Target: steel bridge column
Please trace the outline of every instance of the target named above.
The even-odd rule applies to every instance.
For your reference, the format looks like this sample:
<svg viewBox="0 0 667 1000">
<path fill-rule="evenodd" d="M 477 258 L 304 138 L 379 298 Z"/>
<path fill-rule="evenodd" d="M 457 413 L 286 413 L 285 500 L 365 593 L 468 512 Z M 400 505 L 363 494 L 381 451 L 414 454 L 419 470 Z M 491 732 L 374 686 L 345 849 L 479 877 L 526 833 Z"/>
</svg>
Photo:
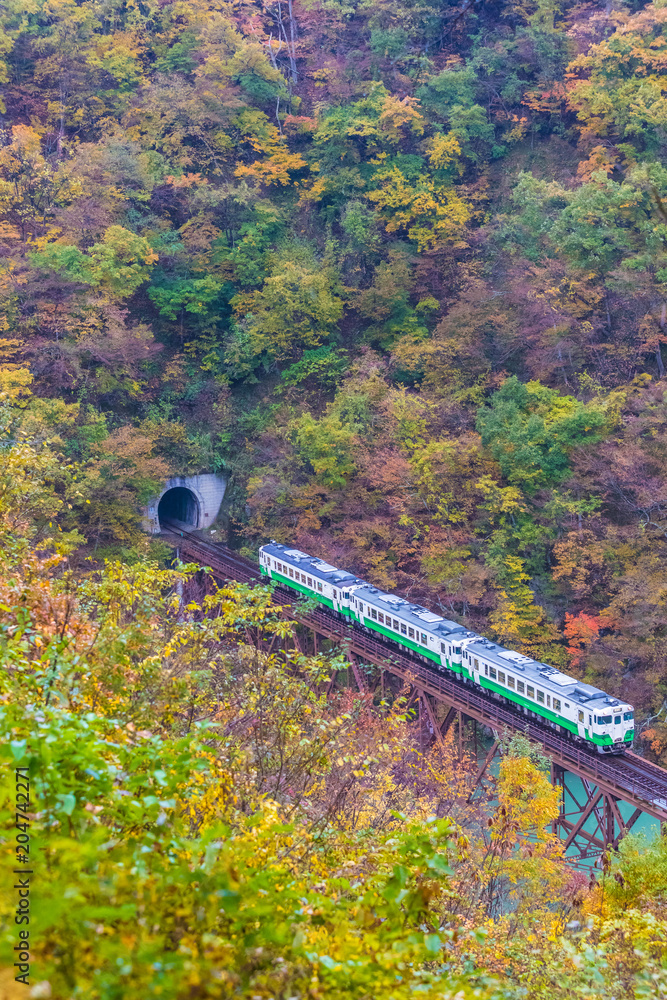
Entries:
<svg viewBox="0 0 667 1000">
<path fill-rule="evenodd" d="M 348 659 L 353 671 L 354 677 L 360 693 L 365 695 L 366 691 L 360 667 L 360 662 L 358 656 L 354 653 L 348 653 Z M 349 675 L 348 677 L 348 683 L 349 681 Z"/>
<path fill-rule="evenodd" d="M 557 818 L 552 822 L 552 833 L 556 836 L 560 836 L 560 829 L 561 825 L 565 819 L 565 807 L 564 770 L 552 760 L 550 768 L 550 781 L 553 787 L 558 787 L 560 791 L 559 814 Z"/>
</svg>

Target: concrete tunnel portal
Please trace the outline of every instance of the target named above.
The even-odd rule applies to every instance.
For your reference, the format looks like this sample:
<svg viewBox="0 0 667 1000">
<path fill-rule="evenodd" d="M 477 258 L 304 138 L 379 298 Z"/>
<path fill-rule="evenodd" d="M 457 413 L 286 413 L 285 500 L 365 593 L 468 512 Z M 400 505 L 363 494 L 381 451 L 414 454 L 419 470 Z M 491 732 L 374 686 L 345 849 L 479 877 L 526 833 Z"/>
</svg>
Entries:
<svg viewBox="0 0 667 1000">
<path fill-rule="evenodd" d="M 183 522 L 196 528 L 200 526 L 199 502 L 193 492 L 186 487 L 176 486 L 167 490 L 159 500 L 158 509 L 158 516 L 160 527 L 164 527 L 165 521 L 174 520 Z"/>
<path fill-rule="evenodd" d="M 165 528 L 165 522 L 171 520 L 180 521 L 196 529 L 204 529 L 211 526 L 217 517 L 225 494 L 228 478 L 225 474 L 202 473 L 190 476 L 175 476 L 166 481 L 159 493 L 146 503 L 142 510 L 142 527 L 150 534 L 158 534 Z"/>
</svg>

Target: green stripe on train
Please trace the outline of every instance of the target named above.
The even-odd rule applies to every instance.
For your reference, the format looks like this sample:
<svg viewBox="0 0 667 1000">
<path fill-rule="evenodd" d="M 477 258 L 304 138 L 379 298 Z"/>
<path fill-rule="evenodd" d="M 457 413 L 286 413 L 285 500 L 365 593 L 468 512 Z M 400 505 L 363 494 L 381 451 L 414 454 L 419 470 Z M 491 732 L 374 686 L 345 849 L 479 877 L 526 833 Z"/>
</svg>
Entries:
<svg viewBox="0 0 667 1000">
<path fill-rule="evenodd" d="M 370 629 L 397 642 L 401 645 L 417 652 L 427 657 L 442 667 L 442 659 L 438 654 L 427 648 L 412 641 L 408 638 L 403 636 L 398 636 L 393 632 L 387 630 L 371 619 L 365 617 L 357 619 L 363 624 Z M 458 664 L 450 665 L 449 661 L 446 661 L 446 668 L 456 673 L 460 672 L 461 668 Z"/>
<path fill-rule="evenodd" d="M 480 686 L 500 694 L 508 700 L 516 704 L 527 707 L 532 711 L 541 716 L 556 723 L 576 735 L 579 733 L 577 724 L 561 716 L 542 705 L 530 699 L 526 698 L 503 687 L 484 677 L 480 677 Z M 589 734 L 588 727 L 584 727 L 586 734 L 585 739 L 596 745 L 615 745 L 610 735 L 599 736 L 595 734 Z"/>
<path fill-rule="evenodd" d="M 330 599 L 292 579 L 284 576 L 272 569 L 270 575 L 264 569 L 264 573 L 277 582 L 283 583 L 289 587 L 295 589 L 309 597 L 315 598 L 319 602 L 324 604 L 330 608 L 334 609 L 334 604 Z"/>
</svg>

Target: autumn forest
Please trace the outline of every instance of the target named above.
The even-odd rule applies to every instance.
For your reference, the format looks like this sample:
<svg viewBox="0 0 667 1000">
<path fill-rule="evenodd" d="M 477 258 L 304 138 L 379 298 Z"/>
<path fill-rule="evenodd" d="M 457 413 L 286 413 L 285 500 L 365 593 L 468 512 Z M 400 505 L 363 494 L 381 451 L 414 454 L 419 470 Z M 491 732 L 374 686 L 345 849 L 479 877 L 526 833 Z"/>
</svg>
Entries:
<svg viewBox="0 0 667 1000">
<path fill-rule="evenodd" d="M 306 550 L 634 704 L 637 752 L 667 766 L 667 3 L 655 0 L 2 0 L 0 17 L 0 753 L 7 768 L 28 767 L 34 794 L 31 835 L 40 882 L 31 923 L 31 986 L 14 981 L 15 911 L 0 902 L 0 1000 L 49 996 L 55 1000 L 432 998 L 629 1000 L 667 996 L 667 843 L 630 837 L 595 879 L 568 866 L 550 825 L 559 810 L 544 756 L 524 739 L 504 734 L 504 756 L 481 799 L 470 791 L 477 762 L 450 739 L 429 748 L 417 743 L 407 692 L 370 700 L 334 681 L 346 672 L 340 650 L 304 654 L 265 589 L 207 584 L 141 527 L 141 510 L 170 476 L 220 472 L 229 480 L 216 537 L 252 559 L 269 538 Z M 14 812 L 3 790 L 3 878 L 11 895 Z"/>
</svg>

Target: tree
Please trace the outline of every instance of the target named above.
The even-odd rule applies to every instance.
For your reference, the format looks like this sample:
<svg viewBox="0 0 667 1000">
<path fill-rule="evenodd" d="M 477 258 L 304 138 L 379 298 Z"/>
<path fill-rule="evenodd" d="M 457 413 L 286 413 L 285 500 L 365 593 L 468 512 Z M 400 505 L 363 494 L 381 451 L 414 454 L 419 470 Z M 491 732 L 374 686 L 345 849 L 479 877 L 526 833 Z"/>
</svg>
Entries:
<svg viewBox="0 0 667 1000">
<path fill-rule="evenodd" d="M 354 426 L 343 423 L 337 415 L 331 414 L 318 420 L 314 419 L 310 413 L 305 413 L 295 424 L 295 439 L 302 455 L 311 464 L 316 476 L 322 484 L 330 488 L 339 488 L 345 485 L 347 478 L 355 471 L 354 450 L 357 439 Z"/>
<path fill-rule="evenodd" d="M 343 314 L 343 302 L 336 290 L 335 279 L 328 269 L 316 269 L 311 265 L 297 261 L 281 260 L 274 265 L 272 274 L 266 278 L 260 291 L 235 296 L 232 303 L 239 321 L 247 335 L 252 353 L 257 356 L 264 352 L 273 358 L 282 359 L 290 357 L 300 348 L 314 347 L 333 335 Z"/>
<path fill-rule="evenodd" d="M 517 484 L 528 493 L 534 493 L 536 489 L 562 481 L 570 471 L 569 455 L 575 447 L 603 439 L 607 416 L 597 403 L 584 404 L 569 396 L 563 396 L 534 381 L 524 385 L 513 375 L 503 385 L 493 396 L 489 407 L 481 408 L 478 414 L 477 425 L 484 446 L 488 448 L 508 482 Z"/>
<path fill-rule="evenodd" d="M 101 242 L 93 245 L 86 254 L 76 247 L 51 242 L 38 252 L 31 255 L 34 267 L 62 273 L 71 281 L 88 284 L 115 299 L 122 299 L 132 294 L 149 278 L 152 267 L 158 259 L 146 238 L 135 234 L 123 227 L 115 225 L 108 228 L 104 233 Z"/>
</svg>

